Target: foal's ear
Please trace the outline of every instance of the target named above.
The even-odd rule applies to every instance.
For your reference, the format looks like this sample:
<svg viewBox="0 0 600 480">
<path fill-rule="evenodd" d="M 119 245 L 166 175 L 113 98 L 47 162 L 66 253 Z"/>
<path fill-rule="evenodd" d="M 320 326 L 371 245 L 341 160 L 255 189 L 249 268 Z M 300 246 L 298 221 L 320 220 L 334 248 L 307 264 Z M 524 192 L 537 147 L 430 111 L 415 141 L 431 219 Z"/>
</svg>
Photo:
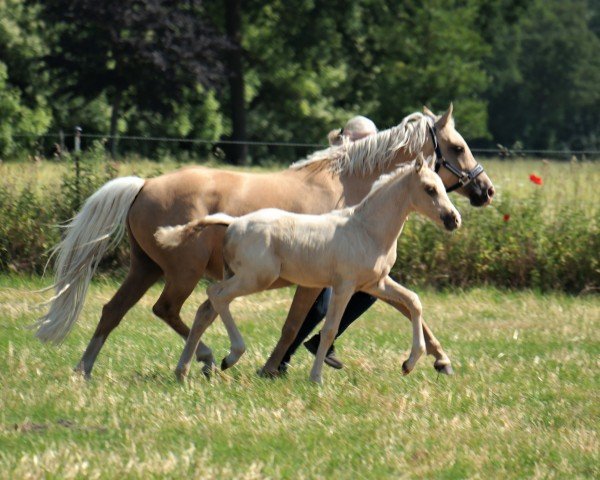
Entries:
<svg viewBox="0 0 600 480">
<path fill-rule="evenodd" d="M 453 108 L 453 104 L 451 102 L 448 109 L 443 115 L 442 115 L 436 123 L 436 126 L 441 129 L 442 128 L 448 123 L 448 121 L 452 119 Z"/>
<path fill-rule="evenodd" d="M 420 154 L 416 157 L 415 164 L 415 169 L 417 173 L 419 173 L 423 167 L 424 163 L 424 158 L 421 152 Z"/>
<path fill-rule="evenodd" d="M 424 166 L 428 167 L 429 169 L 434 170 L 435 166 L 436 159 L 435 156 L 432 155 L 424 159 Z"/>
<path fill-rule="evenodd" d="M 427 106 L 423 106 L 423 113 L 426 115 L 431 117 L 435 119 L 435 115 Z"/>
</svg>

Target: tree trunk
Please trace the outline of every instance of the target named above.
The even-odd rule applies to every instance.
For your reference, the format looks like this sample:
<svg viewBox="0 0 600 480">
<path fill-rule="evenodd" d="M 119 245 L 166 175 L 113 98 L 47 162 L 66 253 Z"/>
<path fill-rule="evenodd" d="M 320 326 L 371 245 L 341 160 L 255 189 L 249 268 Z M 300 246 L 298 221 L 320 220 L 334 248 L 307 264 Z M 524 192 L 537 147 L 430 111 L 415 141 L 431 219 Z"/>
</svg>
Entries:
<svg viewBox="0 0 600 480">
<path fill-rule="evenodd" d="M 122 96 L 122 92 L 117 88 L 112 104 L 112 108 L 110 124 L 110 133 L 109 146 L 110 152 L 112 157 L 115 158 L 117 154 L 117 146 L 118 142 L 117 133 L 117 128 L 118 120 L 120 112 L 120 105 Z"/>
<path fill-rule="evenodd" d="M 241 41 L 242 37 L 241 26 L 241 0 L 225 0 L 226 18 L 226 30 L 228 38 L 233 44 L 234 48 L 228 55 L 230 98 L 230 103 L 232 127 L 231 141 L 246 141 L 246 118 L 245 105 L 244 84 Z M 238 164 L 246 164 L 248 149 L 246 144 L 233 144 L 227 149 L 228 155 L 228 159 L 231 163 Z"/>
</svg>

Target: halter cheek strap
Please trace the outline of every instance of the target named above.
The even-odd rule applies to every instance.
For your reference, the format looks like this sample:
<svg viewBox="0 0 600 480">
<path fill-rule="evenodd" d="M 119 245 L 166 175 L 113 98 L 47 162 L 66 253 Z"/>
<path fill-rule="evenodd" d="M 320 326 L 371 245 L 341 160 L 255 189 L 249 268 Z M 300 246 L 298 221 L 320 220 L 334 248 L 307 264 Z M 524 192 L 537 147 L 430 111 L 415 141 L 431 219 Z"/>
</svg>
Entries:
<svg viewBox="0 0 600 480">
<path fill-rule="evenodd" d="M 439 173 L 440 168 L 443 166 L 458 178 L 457 183 L 445 189 L 448 193 L 467 185 L 484 171 L 483 167 L 478 162 L 472 170 L 464 171 L 449 163 L 444 157 L 442 153 L 437 139 L 435 126 L 428 124 L 428 127 L 432 140 L 436 157 L 435 172 Z"/>
</svg>

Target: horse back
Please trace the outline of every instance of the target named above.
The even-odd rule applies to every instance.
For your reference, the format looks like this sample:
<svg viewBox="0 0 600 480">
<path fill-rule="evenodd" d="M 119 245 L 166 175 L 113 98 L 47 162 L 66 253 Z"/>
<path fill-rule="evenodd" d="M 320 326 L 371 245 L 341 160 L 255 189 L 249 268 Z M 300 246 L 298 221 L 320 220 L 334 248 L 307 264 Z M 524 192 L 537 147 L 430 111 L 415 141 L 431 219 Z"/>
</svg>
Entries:
<svg viewBox="0 0 600 480">
<path fill-rule="evenodd" d="M 240 172 L 202 167 L 189 167 L 148 180 L 131 207 L 128 218 L 131 233 L 141 247 L 164 271 L 175 261 L 189 263 L 194 258 L 199 261 L 199 255 L 209 252 L 220 257 L 224 228 L 210 228 L 195 240 L 168 253 L 157 244 L 153 234 L 159 227 L 183 224 L 210 214 L 221 212 L 236 217 L 264 208 L 277 208 L 288 211 L 303 213 L 323 213 L 335 209 L 342 196 L 339 182 L 328 172 L 311 172 L 299 170 L 286 170 L 281 172 L 267 173 Z"/>
</svg>

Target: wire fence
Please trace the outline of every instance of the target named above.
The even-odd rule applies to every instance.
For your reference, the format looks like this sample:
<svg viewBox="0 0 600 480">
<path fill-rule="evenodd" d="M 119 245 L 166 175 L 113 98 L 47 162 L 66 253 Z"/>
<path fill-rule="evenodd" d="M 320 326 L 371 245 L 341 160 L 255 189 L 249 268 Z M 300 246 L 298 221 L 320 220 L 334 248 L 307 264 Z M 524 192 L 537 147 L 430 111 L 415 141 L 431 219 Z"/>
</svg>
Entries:
<svg viewBox="0 0 600 480">
<path fill-rule="evenodd" d="M 157 144 L 162 144 L 171 146 L 180 145 L 188 148 L 198 145 L 206 147 L 204 153 L 210 152 L 218 158 L 219 147 L 231 145 L 246 145 L 250 147 L 259 147 L 293 149 L 300 149 L 300 154 L 305 154 L 313 150 L 327 148 L 327 143 L 284 142 L 278 141 L 267 141 L 216 139 L 199 139 L 180 137 L 132 135 L 119 135 L 113 136 L 106 134 L 76 132 L 74 133 L 65 133 L 61 132 L 38 135 L 23 134 L 13 136 L 17 138 L 29 139 L 43 145 L 47 149 L 53 146 L 67 152 L 69 148 L 66 142 L 69 138 L 73 149 L 78 150 L 81 140 L 89 140 L 82 145 L 83 149 L 95 140 L 104 140 L 108 141 L 114 138 L 122 146 L 128 143 L 122 151 L 129 153 L 138 153 L 135 147 L 131 147 L 130 143 L 143 144 L 154 144 L 154 147 L 141 149 L 146 151 L 155 149 Z M 574 157 L 587 159 L 600 159 L 600 150 L 590 149 L 532 149 L 516 147 L 508 147 L 498 144 L 495 148 L 486 148 L 474 147 L 470 150 L 476 155 L 505 158 L 515 158 L 524 157 L 536 159 L 570 160 Z"/>
</svg>

